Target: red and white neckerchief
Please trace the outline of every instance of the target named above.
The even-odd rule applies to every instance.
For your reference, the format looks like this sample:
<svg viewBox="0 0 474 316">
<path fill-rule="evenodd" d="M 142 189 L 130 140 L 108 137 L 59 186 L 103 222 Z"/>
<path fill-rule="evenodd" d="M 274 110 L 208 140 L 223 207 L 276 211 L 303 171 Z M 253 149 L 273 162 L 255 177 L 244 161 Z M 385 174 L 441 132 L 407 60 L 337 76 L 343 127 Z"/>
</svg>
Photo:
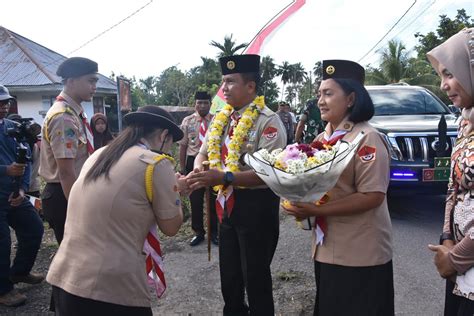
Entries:
<svg viewBox="0 0 474 316">
<path fill-rule="evenodd" d="M 235 201 L 234 197 L 233 186 L 229 184 L 229 186 L 218 192 L 216 199 L 216 213 L 220 223 L 222 221 L 225 211 L 227 212 L 227 216 L 230 217 L 234 206 Z M 235 111 L 230 115 L 231 121 L 230 126 L 228 132 L 222 145 L 221 152 L 221 159 L 222 169 L 227 172 L 225 165 L 225 160 L 228 154 L 228 147 L 231 141 L 233 135 L 234 129 L 237 125 L 240 119 L 240 114 Z"/>
<path fill-rule="evenodd" d="M 94 151 L 94 147 L 93 134 L 90 126 L 87 120 L 87 116 L 86 116 L 85 112 L 81 112 L 79 115 L 82 121 L 86 136 L 87 144 L 87 149 L 90 156 Z M 56 100 L 68 104 L 68 102 L 65 98 L 60 95 L 56 97 Z"/>
<path fill-rule="evenodd" d="M 207 117 L 200 117 L 199 137 L 199 145 L 203 145 L 202 144 L 204 141 L 206 133 L 208 128 L 208 124 L 206 118 Z"/>
<path fill-rule="evenodd" d="M 82 112 L 80 115 L 81 118 L 84 126 L 87 142 L 87 149 L 90 156 L 94 151 L 94 145 L 93 134 L 90 126 L 87 119 L 85 112 Z"/>
<path fill-rule="evenodd" d="M 319 216 L 315 218 L 315 227 L 316 243 L 317 245 L 321 245 L 323 243 L 324 237 L 327 231 L 327 223 L 325 217 Z M 326 145 L 330 145 L 333 146 L 347 134 L 348 130 L 337 130 L 333 132 L 331 136 L 329 136 L 326 132 L 324 133 L 322 143 Z"/>
<path fill-rule="evenodd" d="M 146 272 L 149 286 L 154 288 L 158 298 L 161 298 L 166 289 L 166 282 L 164 274 L 163 258 L 160 244 L 157 232 L 158 227 L 155 223 L 150 229 L 147 235 L 144 243 L 143 250 L 146 256 L 145 260 L 146 266 Z M 137 145 L 148 150 L 150 148 L 145 144 L 140 141 Z"/>
<path fill-rule="evenodd" d="M 150 287 L 154 287 L 157 297 L 161 298 L 166 289 L 166 283 L 164 275 L 163 262 L 163 258 L 160 243 L 157 234 L 157 226 L 158 225 L 154 224 L 147 235 L 145 240 L 143 249 L 146 255 L 146 272 L 148 279 L 148 283 Z"/>
</svg>

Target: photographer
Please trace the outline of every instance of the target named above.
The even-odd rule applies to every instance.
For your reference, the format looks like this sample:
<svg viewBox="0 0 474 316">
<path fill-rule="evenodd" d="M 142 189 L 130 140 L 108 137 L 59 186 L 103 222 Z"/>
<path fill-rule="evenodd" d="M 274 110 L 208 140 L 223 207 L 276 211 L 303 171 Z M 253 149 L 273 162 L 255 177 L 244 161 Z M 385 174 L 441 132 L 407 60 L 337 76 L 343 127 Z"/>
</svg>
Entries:
<svg viewBox="0 0 474 316">
<path fill-rule="evenodd" d="M 13 98 L 5 87 L 0 84 L 0 215 L 0 304 L 8 306 L 17 306 L 23 304 L 26 300 L 25 296 L 15 290 L 13 284 L 21 282 L 32 284 L 40 283 L 45 277 L 30 272 L 33 266 L 41 243 L 43 232 L 43 224 L 33 206 L 24 196 L 24 192 L 28 190 L 30 171 L 29 163 L 24 164 L 16 163 L 19 144 L 14 137 L 10 136 L 8 131 L 17 129 L 17 123 L 5 119 L 9 109 L 10 102 Z M 11 267 L 10 266 L 11 242 L 9 226 L 14 229 L 18 242 L 17 254 Z"/>
<path fill-rule="evenodd" d="M 31 164 L 31 170 L 29 187 L 29 191 L 26 192 L 27 195 L 33 196 L 39 198 L 40 188 L 40 181 L 38 173 L 39 168 L 40 142 L 38 136 L 41 132 L 41 126 L 36 123 L 32 123 L 32 119 L 24 119 L 18 114 L 11 113 L 7 117 L 6 119 L 14 121 L 18 123 L 22 126 L 18 132 L 23 135 L 24 141 L 28 144 L 31 151 L 31 156 L 30 160 Z"/>
</svg>

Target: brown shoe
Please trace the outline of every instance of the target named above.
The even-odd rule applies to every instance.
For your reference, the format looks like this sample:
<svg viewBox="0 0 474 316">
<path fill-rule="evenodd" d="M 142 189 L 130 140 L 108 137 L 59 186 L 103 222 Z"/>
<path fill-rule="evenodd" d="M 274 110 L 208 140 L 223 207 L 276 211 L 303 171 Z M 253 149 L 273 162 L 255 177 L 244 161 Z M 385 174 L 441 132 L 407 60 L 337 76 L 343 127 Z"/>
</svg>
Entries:
<svg viewBox="0 0 474 316">
<path fill-rule="evenodd" d="M 0 304 L 5 306 L 14 307 L 19 306 L 24 304 L 26 300 L 26 296 L 20 293 L 15 289 L 12 289 L 11 291 L 5 294 L 0 296 Z"/>
<path fill-rule="evenodd" d="M 36 273 L 29 273 L 28 275 L 22 276 L 10 276 L 10 278 L 11 282 L 15 284 L 18 283 L 37 284 L 41 283 L 44 279 L 44 277 L 42 274 Z"/>
</svg>

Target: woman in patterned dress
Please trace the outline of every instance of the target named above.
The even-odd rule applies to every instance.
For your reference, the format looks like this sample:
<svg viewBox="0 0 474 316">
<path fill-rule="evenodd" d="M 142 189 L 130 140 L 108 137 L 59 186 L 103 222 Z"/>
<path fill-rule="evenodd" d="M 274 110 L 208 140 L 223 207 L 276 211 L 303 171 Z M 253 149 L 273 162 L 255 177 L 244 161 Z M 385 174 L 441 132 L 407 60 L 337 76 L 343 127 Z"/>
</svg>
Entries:
<svg viewBox="0 0 474 316">
<path fill-rule="evenodd" d="M 448 186 L 448 193 L 446 202 L 444 226 L 439 246 L 429 245 L 430 249 L 436 253 L 434 261 L 440 275 L 447 280 L 446 284 L 445 315 L 474 315 L 474 179 L 474 127 L 474 28 L 466 28 L 453 36 L 427 54 L 428 59 L 441 78 L 441 89 L 446 92 L 451 102 L 462 110 L 462 117 L 459 124 L 457 138 L 451 156 L 451 174 Z"/>
</svg>

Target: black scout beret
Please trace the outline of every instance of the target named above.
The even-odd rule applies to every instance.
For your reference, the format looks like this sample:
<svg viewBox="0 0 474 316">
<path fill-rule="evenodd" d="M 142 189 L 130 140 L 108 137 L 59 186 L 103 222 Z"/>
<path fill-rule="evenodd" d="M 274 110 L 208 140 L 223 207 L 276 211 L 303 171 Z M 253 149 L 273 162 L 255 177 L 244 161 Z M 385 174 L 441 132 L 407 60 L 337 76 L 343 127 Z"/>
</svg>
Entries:
<svg viewBox="0 0 474 316">
<path fill-rule="evenodd" d="M 224 75 L 236 73 L 244 73 L 259 72 L 260 68 L 260 56 L 252 54 L 244 54 L 242 55 L 238 55 L 222 57 L 219 60 L 223 76 Z"/>
<path fill-rule="evenodd" d="M 59 65 L 56 74 L 64 79 L 69 78 L 74 78 L 89 74 L 98 73 L 98 64 L 95 62 L 89 59 L 81 57 L 73 57 L 67 59 Z"/>
<path fill-rule="evenodd" d="M 147 105 L 142 107 L 141 107 L 135 112 L 131 112 L 125 115 L 123 118 L 126 124 L 130 125 L 141 126 L 155 126 L 159 128 L 168 129 L 173 138 L 174 142 L 178 141 L 183 138 L 184 134 L 180 127 L 176 123 L 174 119 L 169 112 L 157 106 L 153 105 Z"/>
<path fill-rule="evenodd" d="M 323 74 L 323 80 L 334 78 L 335 79 L 339 78 L 342 79 L 351 79 L 355 80 L 364 85 L 365 75 L 365 71 L 363 67 L 357 63 L 352 61 L 346 60 L 323 60 L 322 64 Z"/>
<path fill-rule="evenodd" d="M 195 94 L 195 100 L 211 100 L 211 96 L 208 92 L 202 91 L 197 91 Z"/>
</svg>

